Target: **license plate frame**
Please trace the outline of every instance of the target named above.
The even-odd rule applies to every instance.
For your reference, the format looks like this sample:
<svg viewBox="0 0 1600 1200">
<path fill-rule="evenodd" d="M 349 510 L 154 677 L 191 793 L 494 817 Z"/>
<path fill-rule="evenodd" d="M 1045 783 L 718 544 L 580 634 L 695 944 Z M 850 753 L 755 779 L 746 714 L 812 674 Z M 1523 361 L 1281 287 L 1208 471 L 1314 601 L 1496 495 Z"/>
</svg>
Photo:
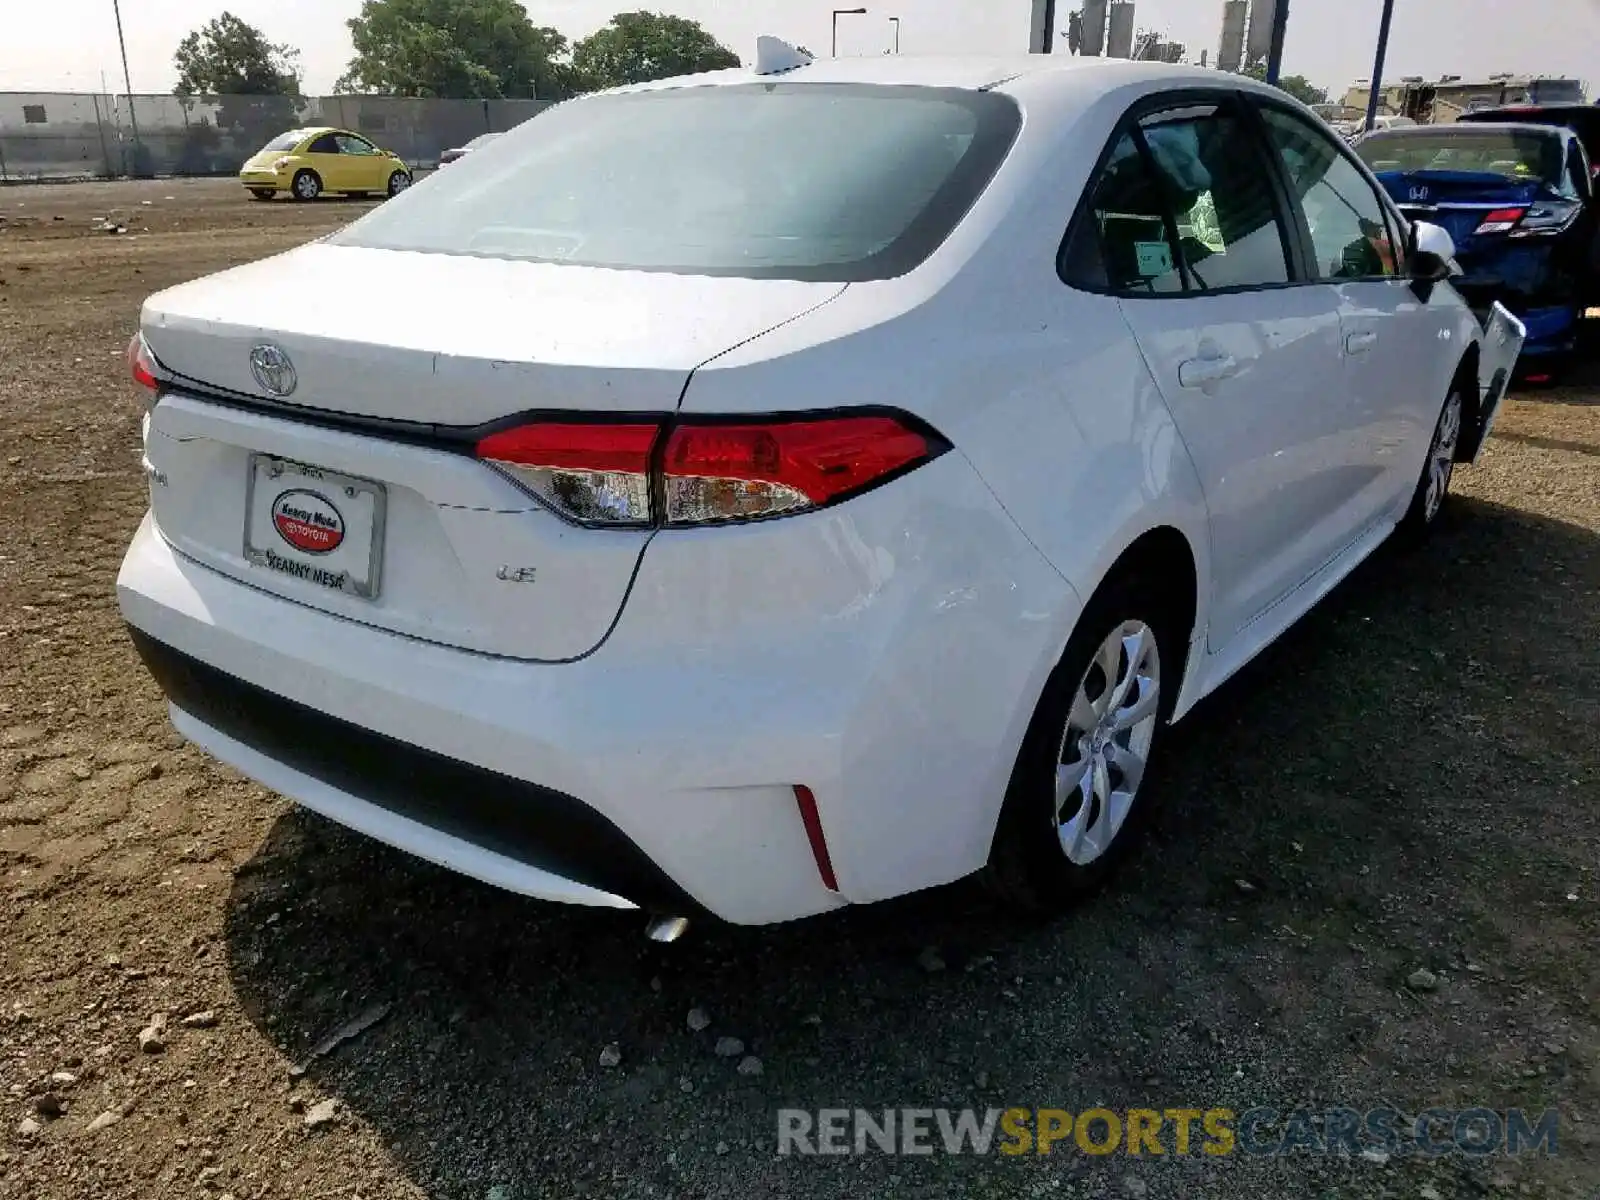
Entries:
<svg viewBox="0 0 1600 1200">
<path fill-rule="evenodd" d="M 248 456 L 243 536 L 243 558 L 251 565 L 341 594 L 373 602 L 381 592 L 388 491 L 382 483 L 259 451 Z M 302 543 L 332 537 L 328 508 L 337 520 L 337 542 L 326 549 L 313 549 Z M 366 538 L 366 554 L 360 553 L 360 535 Z"/>
</svg>

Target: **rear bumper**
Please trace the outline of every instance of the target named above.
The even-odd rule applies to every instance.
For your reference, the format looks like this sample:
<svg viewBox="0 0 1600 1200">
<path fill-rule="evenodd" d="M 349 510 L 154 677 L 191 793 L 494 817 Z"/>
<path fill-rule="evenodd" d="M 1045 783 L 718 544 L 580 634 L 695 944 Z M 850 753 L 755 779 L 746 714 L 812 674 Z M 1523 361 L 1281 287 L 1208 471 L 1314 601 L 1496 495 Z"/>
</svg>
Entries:
<svg viewBox="0 0 1600 1200">
<path fill-rule="evenodd" d="M 429 859 L 455 842 L 484 852 L 484 866 L 501 859 L 503 882 L 521 880 L 553 898 L 608 907 L 646 906 L 683 916 L 700 908 L 609 820 L 570 796 L 413 746 L 319 712 L 228 675 L 130 626 L 132 643 L 172 706 L 180 729 L 241 770 L 275 776 L 324 814 L 375 834 Z"/>
<path fill-rule="evenodd" d="M 828 512 L 738 528 L 661 533 L 646 554 L 616 629 L 597 651 L 572 663 L 539 664 L 442 646 L 332 615 L 232 579 L 175 552 L 147 515 L 126 555 L 118 581 L 119 607 L 171 702 L 173 722 L 185 736 L 275 791 L 385 842 L 498 886 L 548 900 L 684 911 L 696 906 L 741 925 L 787 920 L 953 881 L 983 865 L 1012 763 L 1037 697 L 1078 614 L 1077 596 L 1026 541 L 962 457 L 953 452 L 892 485 Z M 839 891 L 824 886 L 793 792 L 802 783 L 815 795 Z"/>
</svg>

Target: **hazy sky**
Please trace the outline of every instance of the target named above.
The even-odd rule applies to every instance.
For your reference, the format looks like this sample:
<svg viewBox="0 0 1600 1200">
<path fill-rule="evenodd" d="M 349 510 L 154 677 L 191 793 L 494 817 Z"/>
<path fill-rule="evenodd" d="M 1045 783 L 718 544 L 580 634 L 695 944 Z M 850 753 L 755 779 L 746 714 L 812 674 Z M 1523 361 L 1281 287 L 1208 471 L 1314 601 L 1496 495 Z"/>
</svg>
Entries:
<svg viewBox="0 0 1600 1200">
<path fill-rule="evenodd" d="M 902 18 L 902 49 L 908 53 L 1025 50 L 1031 0 L 830 0 L 828 4 L 788 0 L 524 0 L 535 23 L 553 25 L 574 38 L 593 32 L 617 9 L 648 8 L 697 18 L 723 42 L 747 58 L 759 33 L 773 33 L 828 53 L 831 8 L 866 3 L 872 12 L 840 19 L 840 54 L 878 54 L 891 43 L 889 15 Z M 1600 0 L 1398 0 L 1387 75 L 1487 74 L 1501 71 L 1572 75 L 1600 86 Z M 174 83 L 173 49 L 184 34 L 226 8 L 302 51 L 307 92 L 327 92 L 351 55 L 345 20 L 359 11 L 360 0 L 120 0 L 134 91 L 167 92 Z M 0 90 L 96 90 L 103 70 L 115 90 L 122 90 L 112 0 L 0 0 Z M 1284 68 L 1336 91 L 1370 73 L 1382 0 L 1292 0 Z M 1138 23 L 1215 54 L 1222 0 L 1138 0 Z M 1060 0 L 1063 13 L 1075 0 Z"/>
</svg>

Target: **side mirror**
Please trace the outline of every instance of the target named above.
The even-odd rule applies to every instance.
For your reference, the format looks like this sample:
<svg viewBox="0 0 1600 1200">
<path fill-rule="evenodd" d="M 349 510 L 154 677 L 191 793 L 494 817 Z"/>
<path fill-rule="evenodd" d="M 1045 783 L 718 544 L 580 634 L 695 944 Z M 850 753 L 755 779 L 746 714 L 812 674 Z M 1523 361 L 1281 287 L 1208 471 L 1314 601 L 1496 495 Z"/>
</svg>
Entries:
<svg viewBox="0 0 1600 1200">
<path fill-rule="evenodd" d="M 1407 260 L 1414 290 L 1421 301 L 1426 302 L 1437 284 L 1462 273 L 1455 259 L 1456 248 L 1452 237 L 1446 229 L 1432 223 L 1419 221 L 1412 224 L 1409 239 Z"/>
</svg>

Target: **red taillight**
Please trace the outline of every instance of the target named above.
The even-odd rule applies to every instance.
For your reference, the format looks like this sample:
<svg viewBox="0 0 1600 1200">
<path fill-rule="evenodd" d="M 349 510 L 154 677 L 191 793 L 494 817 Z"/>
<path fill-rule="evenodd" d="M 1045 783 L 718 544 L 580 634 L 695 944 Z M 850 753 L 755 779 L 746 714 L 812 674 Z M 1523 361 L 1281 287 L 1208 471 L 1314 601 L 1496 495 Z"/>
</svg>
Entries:
<svg viewBox="0 0 1600 1200">
<path fill-rule="evenodd" d="M 1522 220 L 1527 211 L 1525 207 L 1496 209 L 1486 214 L 1474 235 L 1495 234 L 1509 232 Z"/>
<path fill-rule="evenodd" d="M 157 364 L 141 334 L 136 333 L 132 338 L 127 348 L 126 356 L 132 377 L 136 384 L 153 392 L 158 389 Z"/>
<path fill-rule="evenodd" d="M 661 427 L 653 423 L 551 423 L 527 424 L 492 434 L 477 442 L 477 456 L 496 465 L 539 498 L 574 519 L 589 523 L 616 525 L 642 525 L 651 522 L 650 457 Z"/>
<path fill-rule="evenodd" d="M 871 485 L 932 456 L 929 439 L 891 416 L 862 416 L 745 424 L 686 424 L 677 426 L 667 444 L 662 463 L 668 524 L 681 524 L 769 516 L 820 506 Z"/>
<path fill-rule="evenodd" d="M 493 463 L 559 512 L 585 523 L 690 525 L 771 517 L 813 509 L 874 486 L 939 454 L 944 445 L 896 416 L 876 414 L 819 418 L 786 418 L 746 423 L 693 419 L 675 422 L 658 464 L 653 456 L 664 423 L 536 422 L 488 435 L 476 445 L 477 456 Z M 665 508 L 658 512 L 652 497 L 659 497 Z"/>
</svg>

